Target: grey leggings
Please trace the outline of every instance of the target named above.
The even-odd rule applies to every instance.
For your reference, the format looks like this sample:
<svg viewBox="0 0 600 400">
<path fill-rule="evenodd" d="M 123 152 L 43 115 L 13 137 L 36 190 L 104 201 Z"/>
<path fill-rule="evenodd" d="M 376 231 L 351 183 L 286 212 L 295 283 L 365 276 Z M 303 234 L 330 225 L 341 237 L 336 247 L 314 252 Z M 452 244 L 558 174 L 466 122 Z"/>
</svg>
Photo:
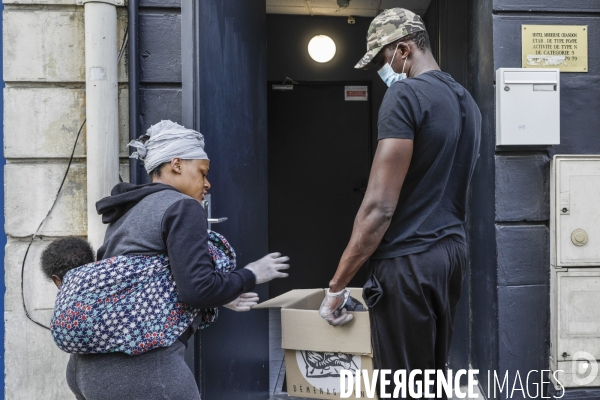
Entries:
<svg viewBox="0 0 600 400">
<path fill-rule="evenodd" d="M 199 400 L 200 396 L 193 375 L 184 360 L 185 345 L 178 340 L 169 347 L 156 349 L 140 355 L 132 356 L 122 353 L 78 355 L 72 353 L 67 368 L 67 381 L 70 388 L 78 400 L 150 400 L 161 399 L 184 400 Z"/>
</svg>

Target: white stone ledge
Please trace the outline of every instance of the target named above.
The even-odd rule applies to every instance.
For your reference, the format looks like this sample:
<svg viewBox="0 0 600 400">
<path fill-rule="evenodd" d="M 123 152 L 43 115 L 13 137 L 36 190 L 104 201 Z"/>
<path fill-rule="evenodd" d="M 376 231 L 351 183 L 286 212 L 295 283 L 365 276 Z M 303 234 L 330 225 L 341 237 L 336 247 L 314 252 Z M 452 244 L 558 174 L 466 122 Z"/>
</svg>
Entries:
<svg viewBox="0 0 600 400">
<path fill-rule="evenodd" d="M 8 82 L 85 82 L 85 46 L 83 8 L 76 10 L 46 9 L 41 10 L 12 7 L 3 11 L 3 30 L 4 80 Z M 115 46 L 120 49 L 127 24 L 127 12 L 118 12 L 118 41 Z M 119 81 L 127 82 L 127 74 L 124 59 L 119 66 Z"/>
<path fill-rule="evenodd" d="M 70 156 L 77 133 L 85 117 L 85 90 L 81 89 L 57 88 L 4 88 L 4 156 L 9 159 L 26 158 L 66 158 Z M 128 111 L 129 101 L 127 88 L 120 88 L 119 93 L 119 117 L 120 157 L 128 157 L 128 151 L 126 147 L 129 140 L 128 119 Z M 84 127 L 75 152 L 75 157 L 85 157 L 85 128 Z"/>
</svg>

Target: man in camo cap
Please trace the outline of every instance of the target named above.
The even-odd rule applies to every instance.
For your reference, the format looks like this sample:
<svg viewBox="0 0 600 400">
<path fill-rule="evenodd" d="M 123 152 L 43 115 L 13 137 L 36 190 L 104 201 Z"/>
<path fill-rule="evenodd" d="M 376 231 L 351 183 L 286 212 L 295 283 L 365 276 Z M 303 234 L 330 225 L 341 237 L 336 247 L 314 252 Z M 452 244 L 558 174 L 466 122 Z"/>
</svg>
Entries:
<svg viewBox="0 0 600 400">
<path fill-rule="evenodd" d="M 395 8 L 386 10 L 375 18 L 370 25 L 367 35 L 367 52 L 360 61 L 356 64 L 355 68 L 362 69 L 368 69 L 373 66 L 373 60 L 378 54 L 384 46 L 409 35 L 426 30 L 425 26 L 421 18 L 416 14 L 408 10 L 400 8 Z"/>
<path fill-rule="evenodd" d="M 320 315 L 333 326 L 351 321 L 353 315 L 344 308 L 349 296 L 347 285 L 359 269 L 368 261 L 369 277 L 362 294 L 369 308 L 375 369 L 384 370 L 405 370 L 408 374 L 415 370 L 445 370 L 452 335 L 455 310 L 459 299 L 467 261 L 465 230 L 468 188 L 479 150 L 481 122 L 480 112 L 471 95 L 448 74 L 441 71 L 433 56 L 424 24 L 419 16 L 406 9 L 397 8 L 385 11 L 375 18 L 368 29 L 367 52 L 355 68 L 378 68 L 379 75 L 389 87 L 379 110 L 378 125 L 378 145 L 364 199 L 356 217 L 350 242 L 343 254 L 320 309 Z"/>
</svg>

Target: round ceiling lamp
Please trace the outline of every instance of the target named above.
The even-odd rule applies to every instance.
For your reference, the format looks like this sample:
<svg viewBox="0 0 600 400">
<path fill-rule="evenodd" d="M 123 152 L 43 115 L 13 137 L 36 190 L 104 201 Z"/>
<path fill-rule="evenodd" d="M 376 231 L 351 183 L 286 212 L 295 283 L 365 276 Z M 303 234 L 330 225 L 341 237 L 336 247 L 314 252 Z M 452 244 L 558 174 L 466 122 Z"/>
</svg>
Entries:
<svg viewBox="0 0 600 400">
<path fill-rule="evenodd" d="M 311 58 L 315 61 L 320 63 L 324 63 L 328 62 L 335 56 L 336 50 L 336 46 L 334 41 L 329 37 L 325 35 L 317 35 L 311 39 L 308 45 L 308 52 Z"/>
</svg>

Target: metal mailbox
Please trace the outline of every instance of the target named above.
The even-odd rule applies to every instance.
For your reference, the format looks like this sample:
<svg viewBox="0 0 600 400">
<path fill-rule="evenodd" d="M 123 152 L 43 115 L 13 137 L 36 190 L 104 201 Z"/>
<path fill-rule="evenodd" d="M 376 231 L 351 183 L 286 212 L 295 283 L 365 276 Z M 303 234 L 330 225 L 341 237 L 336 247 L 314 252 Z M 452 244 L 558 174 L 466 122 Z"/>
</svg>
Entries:
<svg viewBox="0 0 600 400">
<path fill-rule="evenodd" d="M 551 248 L 550 284 L 551 288 L 551 331 L 550 367 L 563 387 L 581 387 L 600 386 L 599 362 L 600 358 L 600 277 L 600 156 L 592 155 L 556 155 L 552 163 L 551 172 L 551 216 L 550 220 Z M 555 386 L 559 389 L 555 380 Z"/>
<path fill-rule="evenodd" d="M 496 145 L 553 145 L 560 144 L 560 69 L 501 68 L 496 71 Z"/>
</svg>

